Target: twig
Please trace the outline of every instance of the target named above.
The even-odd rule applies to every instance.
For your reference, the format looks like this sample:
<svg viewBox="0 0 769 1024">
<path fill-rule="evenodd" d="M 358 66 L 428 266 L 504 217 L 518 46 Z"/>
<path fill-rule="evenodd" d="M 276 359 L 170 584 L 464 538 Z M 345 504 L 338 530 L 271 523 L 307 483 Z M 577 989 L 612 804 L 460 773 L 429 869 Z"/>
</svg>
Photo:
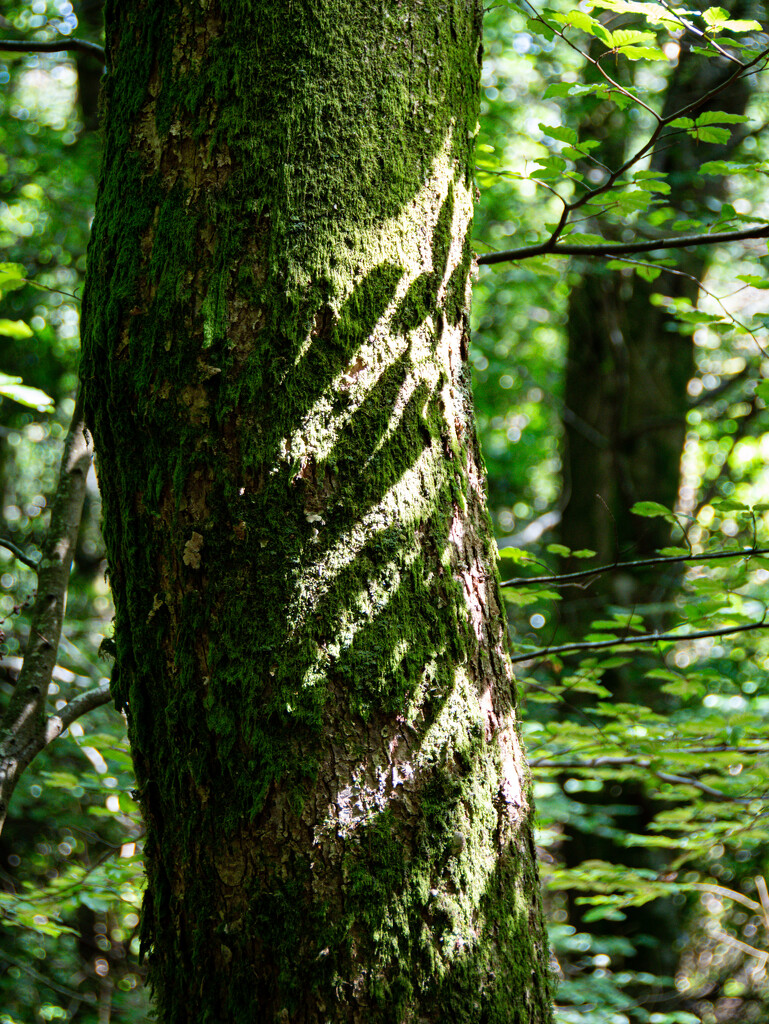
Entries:
<svg viewBox="0 0 769 1024">
<path fill-rule="evenodd" d="M 100 685 L 79 695 L 71 700 L 56 714 L 49 717 L 47 721 L 41 749 L 55 739 L 76 720 L 91 711 L 110 702 L 111 696 L 109 682 Z"/>
<path fill-rule="evenodd" d="M 28 40 L 6 40 L 0 39 L 0 51 L 23 53 L 80 52 L 96 57 L 104 66 L 106 62 L 106 54 L 104 48 L 95 43 L 75 38 L 58 41 L 48 42 L 40 42 Z"/>
<path fill-rule="evenodd" d="M 664 0 L 660 0 L 661 5 L 667 10 L 673 19 L 677 21 L 689 32 L 704 41 L 705 45 L 713 49 L 728 61 L 735 63 L 741 68 L 745 66 L 743 62 L 719 45 L 715 40 L 699 29 L 693 24 L 685 19 Z"/>
<path fill-rule="evenodd" d="M 722 931 L 716 932 L 715 937 L 719 940 L 747 954 L 755 957 L 760 960 L 765 964 L 769 959 L 769 952 L 758 949 Z"/>
<path fill-rule="evenodd" d="M 659 771 L 653 771 L 654 775 L 661 781 L 677 785 L 686 785 L 697 789 L 716 802 L 726 802 L 742 804 L 751 802 L 743 798 L 733 797 L 702 782 L 689 776 L 683 776 L 675 775 Z"/>
<path fill-rule="evenodd" d="M 671 642 L 675 643 L 707 638 L 730 635 L 762 628 L 767 628 L 763 617 L 760 621 L 741 626 L 727 627 L 717 630 L 693 632 L 684 634 L 664 633 L 641 634 L 637 636 L 619 638 L 603 641 L 577 642 L 533 650 L 523 654 L 514 655 L 509 659 L 513 663 L 519 663 L 559 654 L 597 650 L 626 646 L 664 642 Z"/>
<path fill-rule="evenodd" d="M 725 897 L 741 904 L 751 910 L 762 914 L 765 918 L 768 927 L 769 925 L 769 918 L 764 907 L 738 891 L 732 890 L 718 885 L 706 883 L 693 883 L 692 888 L 701 891 L 706 892 Z"/>
<path fill-rule="evenodd" d="M 23 961 L 16 959 L 0 949 L 0 957 L 12 966 L 22 971 L 39 983 L 61 994 L 82 1002 L 84 997 L 84 993 L 68 987 L 54 981 L 45 975 L 31 967 Z"/>
<path fill-rule="evenodd" d="M 761 555 L 769 555 L 769 549 L 748 548 L 739 550 L 705 553 L 699 555 L 689 554 L 677 556 L 660 556 L 626 562 L 617 561 L 611 564 L 561 575 L 516 578 L 502 582 L 499 586 L 504 587 L 546 584 L 553 586 L 571 585 L 577 581 L 620 569 L 625 570 L 664 564 L 710 561 L 738 557 L 749 557 Z"/>
<path fill-rule="evenodd" d="M 576 246 L 558 242 L 573 212 L 612 189 L 621 177 L 657 147 L 658 142 L 671 137 L 661 135 L 676 119 L 688 114 L 694 114 L 737 79 L 766 60 L 769 55 L 769 49 L 765 49 L 745 65 L 738 61 L 738 68 L 715 87 L 698 97 L 681 109 L 663 117 L 630 90 L 624 88 L 607 73 L 601 63 L 601 58 L 595 59 L 573 43 L 562 30 L 550 23 L 540 14 L 529 0 L 523 0 L 534 18 L 594 66 L 608 84 L 648 111 L 656 121 L 656 125 L 647 140 L 615 170 L 608 172 L 605 180 L 594 188 L 590 188 L 578 199 L 564 206 L 557 224 L 547 239 L 539 244 L 487 255 L 478 258 L 478 265 L 487 265 L 529 258 L 541 255 L 612 256 L 704 244 L 714 244 L 718 236 L 714 234 L 662 239 L 657 242 L 622 243 Z M 754 234 L 750 232 L 722 232 L 720 240 L 727 241 L 769 236 L 769 226 Z"/>
<path fill-rule="evenodd" d="M 646 768 L 652 763 L 651 760 L 633 755 L 604 755 L 595 757 L 577 760 L 557 757 L 537 759 L 532 757 L 529 762 L 532 766 L 563 769 L 613 767 L 636 764 Z M 723 745 L 713 747 L 661 748 L 659 756 L 707 754 L 716 753 L 755 755 L 769 753 L 769 748 L 765 747 L 746 748 Z M 534 688 L 547 693 L 547 687 L 534 685 Z M 569 750 L 570 755 L 575 750 Z M 581 749 L 590 749 L 589 746 Z M 527 686 L 533 685 L 527 682 Z"/>
<path fill-rule="evenodd" d="M 503 262 L 519 261 L 542 255 L 604 257 L 609 258 L 659 250 L 683 248 L 691 246 L 714 245 L 723 243 L 769 237 L 769 224 L 760 227 L 746 229 L 742 231 L 719 232 L 680 236 L 672 236 L 659 239 L 627 243 L 613 243 L 582 245 L 574 245 L 552 242 L 553 236 L 543 243 L 479 256 L 477 260 L 478 265 L 491 265 Z"/>
<path fill-rule="evenodd" d="M 714 788 L 689 775 L 676 775 L 654 769 L 652 759 L 631 756 L 617 757 L 600 757 L 578 761 L 567 761 L 531 758 L 530 765 L 533 769 L 543 768 L 559 770 L 591 769 L 605 767 L 617 767 L 632 765 L 645 770 L 650 770 L 653 775 L 661 781 L 676 785 L 684 785 L 694 787 L 716 802 L 750 803 L 743 798 L 732 796 Z"/>
<path fill-rule="evenodd" d="M 36 572 L 38 568 L 38 562 L 28 556 L 16 545 L 11 541 L 4 538 L 0 538 L 0 547 L 7 549 L 21 562 Z"/>
</svg>

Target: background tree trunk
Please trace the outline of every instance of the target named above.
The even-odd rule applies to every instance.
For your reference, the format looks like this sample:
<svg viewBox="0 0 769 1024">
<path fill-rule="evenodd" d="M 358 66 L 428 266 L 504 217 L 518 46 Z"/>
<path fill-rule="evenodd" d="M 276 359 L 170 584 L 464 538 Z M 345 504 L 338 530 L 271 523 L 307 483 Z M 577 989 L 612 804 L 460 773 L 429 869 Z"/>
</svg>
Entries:
<svg viewBox="0 0 769 1024">
<path fill-rule="evenodd" d="M 161 1021 L 474 1021 L 537 1024 L 550 1020 L 546 944 L 540 913 L 528 784 L 514 719 L 514 696 L 466 371 L 473 139 L 477 120 L 481 6 L 473 0 L 427 0 L 369 6 L 348 0 L 202 0 L 169 4 L 107 4 L 106 150 L 89 261 L 82 376 L 98 453 L 116 623 L 115 699 L 126 711 L 145 821 L 148 886 L 142 930 Z"/>
<path fill-rule="evenodd" d="M 648 557 L 671 542 L 671 527 L 665 520 L 640 517 L 629 511 L 637 500 L 657 501 L 669 508 L 677 506 L 689 400 L 687 385 L 695 370 L 692 340 L 681 334 L 669 312 L 650 301 L 655 292 L 696 302 L 708 255 L 704 250 L 683 250 L 676 256 L 677 275 L 665 275 L 650 283 L 633 272 L 586 270 L 570 293 L 564 415 L 564 484 L 568 497 L 560 527 L 561 540 L 573 550 L 588 548 L 597 552 L 597 564 Z M 591 858 L 665 872 L 666 851 L 626 848 L 623 833 L 643 834 L 654 813 L 653 803 L 637 785 L 615 782 L 597 792 L 580 794 L 578 801 L 597 806 L 596 817 L 576 815 L 577 824 L 567 829 L 563 860 L 571 868 Z M 571 632 L 581 638 L 606 606 L 619 605 L 642 613 L 651 627 L 663 630 L 669 625 L 670 602 L 681 577 L 677 569 L 610 573 L 563 603 L 564 618 Z M 631 938 L 637 953 L 624 959 L 626 968 L 668 976 L 674 975 L 680 953 L 676 945 L 686 910 L 667 899 L 626 911 L 625 920 L 583 922 L 586 907 L 571 899 L 570 919 L 579 929 Z M 682 219 L 723 199 L 724 180 L 698 173 L 704 161 L 724 158 L 726 147 L 702 144 L 684 134 L 678 142 L 654 154 L 650 166 L 668 176 L 676 202 L 675 213 Z M 723 82 L 732 71 L 725 61 L 707 60 L 684 51 L 670 78 L 663 111 L 664 116 L 690 104 Z M 625 667 L 607 672 L 603 679 L 617 700 L 652 704 L 662 712 L 670 709 L 670 697 L 650 698 L 644 670 L 652 666 L 653 656 L 636 657 Z M 742 114 L 750 97 L 747 81 L 740 79 L 704 108 Z M 612 160 L 621 164 L 627 132 L 601 122 L 595 131 L 611 133 L 617 144 Z M 578 559 L 564 559 L 563 572 L 585 567 Z"/>
</svg>

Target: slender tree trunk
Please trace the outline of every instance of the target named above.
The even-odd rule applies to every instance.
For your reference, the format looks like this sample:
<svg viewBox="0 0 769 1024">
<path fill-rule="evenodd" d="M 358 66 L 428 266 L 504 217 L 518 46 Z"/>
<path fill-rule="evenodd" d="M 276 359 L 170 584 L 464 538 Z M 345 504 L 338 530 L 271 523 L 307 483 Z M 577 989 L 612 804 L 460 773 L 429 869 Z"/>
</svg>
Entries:
<svg viewBox="0 0 769 1024">
<path fill-rule="evenodd" d="M 145 821 L 148 885 L 142 930 L 160 1019 L 165 1022 L 549 1022 L 546 945 L 540 912 L 528 781 L 515 723 L 514 696 L 466 371 L 473 138 L 477 119 L 481 7 L 475 0 L 196 0 L 142 3 L 107 4 L 106 150 L 90 255 L 82 376 L 97 447 L 116 620 L 115 699 L 126 711 Z"/>
</svg>

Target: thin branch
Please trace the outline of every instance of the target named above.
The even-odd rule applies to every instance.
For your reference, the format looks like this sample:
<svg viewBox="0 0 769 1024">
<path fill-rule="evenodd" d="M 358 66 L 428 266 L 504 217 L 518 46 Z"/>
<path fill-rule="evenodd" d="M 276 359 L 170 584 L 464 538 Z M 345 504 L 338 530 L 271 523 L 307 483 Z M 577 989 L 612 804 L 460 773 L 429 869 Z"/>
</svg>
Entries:
<svg viewBox="0 0 769 1024">
<path fill-rule="evenodd" d="M 675 775 L 659 771 L 654 771 L 654 774 L 660 781 L 672 784 L 689 786 L 697 789 L 714 801 L 719 802 L 739 803 L 739 804 L 751 802 L 742 798 L 733 797 L 702 782 L 689 776 L 683 776 Z"/>
<path fill-rule="evenodd" d="M 62 995 L 78 1000 L 78 1004 L 83 1001 L 84 996 L 84 992 L 69 988 L 52 980 L 47 976 L 39 972 L 24 962 L 16 959 L 9 955 L 4 951 L 0 949 L 0 956 L 7 963 L 25 973 L 32 978 L 46 987 L 58 992 Z"/>
<path fill-rule="evenodd" d="M 111 696 L 109 683 L 106 682 L 97 687 L 82 693 L 68 702 L 58 713 L 49 717 L 47 721 L 44 735 L 41 739 L 40 751 L 56 738 L 77 719 L 93 710 L 110 702 Z"/>
<path fill-rule="evenodd" d="M 38 568 L 38 562 L 28 556 L 16 545 L 11 541 L 4 538 L 0 538 L 0 547 L 4 548 L 11 552 L 18 560 L 36 572 Z"/>
<path fill-rule="evenodd" d="M 692 103 L 669 115 L 665 120 L 669 122 L 687 114 L 698 108 L 703 106 L 729 87 L 733 82 L 742 77 L 751 69 L 755 67 L 769 56 L 769 48 L 763 50 L 752 60 L 746 64 L 742 64 L 738 69 L 720 83 L 704 94 Z"/>
<path fill-rule="evenodd" d="M 652 759 L 629 756 L 625 757 L 601 757 L 577 761 L 565 761 L 545 759 L 531 759 L 530 764 L 533 769 L 542 768 L 564 770 L 589 769 L 630 765 L 649 771 L 661 781 L 670 784 L 692 786 L 716 802 L 745 803 L 750 802 L 743 798 L 732 796 L 714 788 L 689 775 L 676 775 L 654 769 Z"/>
<path fill-rule="evenodd" d="M 46 744 L 47 721 L 46 716 L 47 696 L 59 648 L 70 571 L 75 549 L 92 455 L 92 440 L 84 425 L 82 401 L 79 396 L 65 442 L 58 485 L 52 501 L 50 523 L 37 570 L 38 578 L 37 596 L 31 611 L 29 636 L 22 669 L 0 726 L 0 831 L 7 814 L 9 800 L 22 773 Z"/>
<path fill-rule="evenodd" d="M 576 760 L 572 758 L 565 759 L 557 758 L 531 758 L 529 764 L 533 767 L 566 770 L 604 768 L 628 766 L 633 765 L 644 769 L 648 768 L 653 764 L 655 759 L 630 755 L 608 755 Z M 657 761 L 675 752 L 662 748 Z"/>
<path fill-rule="evenodd" d="M 600 257 L 609 258 L 658 250 L 675 249 L 693 246 L 714 245 L 723 243 L 769 237 L 769 225 L 743 230 L 668 237 L 658 239 L 627 243 L 614 243 L 583 245 L 570 245 L 566 243 L 552 243 L 553 235 L 545 242 L 537 244 L 480 256 L 477 260 L 478 265 L 491 265 L 503 262 L 519 261 L 543 255 Z"/>
<path fill-rule="evenodd" d="M 81 303 L 82 299 L 74 293 L 59 288 L 55 288 L 47 286 L 26 278 L 21 278 L 18 280 L 23 280 L 25 284 L 31 287 L 54 294 L 60 294 L 70 297 L 76 301 Z M 61 205 L 59 205 L 59 210 L 61 210 Z"/>
<path fill-rule="evenodd" d="M 767 928 L 769 928 L 769 890 L 764 876 L 758 875 L 754 880 L 759 897 L 761 901 L 765 923 Z"/>
<path fill-rule="evenodd" d="M 766 917 L 764 908 L 758 903 L 741 893 L 718 885 L 706 883 L 693 883 L 691 887 L 698 891 L 708 892 L 717 895 L 722 896 L 739 903 L 751 910 L 760 913 Z M 767 923 L 769 926 L 769 918 L 767 918 Z"/>
<path fill-rule="evenodd" d="M 693 24 L 685 19 L 664 0 L 660 0 L 661 5 L 668 11 L 674 21 L 676 21 L 692 34 L 704 41 L 705 45 L 712 48 L 723 57 L 730 62 L 738 64 L 740 68 L 744 68 L 745 64 L 718 44 L 715 40 L 699 29 Z"/>
<path fill-rule="evenodd" d="M 724 317 L 736 327 L 745 332 L 755 343 L 762 355 L 769 357 L 766 351 L 756 336 L 746 324 L 736 318 L 725 306 L 722 299 L 706 288 L 702 282 L 695 276 L 673 267 L 658 265 L 645 261 L 635 260 L 620 256 L 619 260 L 632 266 L 655 267 L 662 272 L 685 278 L 693 282 L 702 293 L 712 299 L 721 309 Z"/>
<path fill-rule="evenodd" d="M 553 586 L 571 585 L 577 581 L 620 569 L 625 570 L 664 564 L 711 561 L 737 557 L 749 557 L 761 555 L 769 555 L 769 548 L 748 548 L 739 550 L 705 553 L 699 555 L 661 556 L 625 562 L 618 562 L 562 575 L 544 576 L 512 579 L 501 583 L 501 587 L 521 586 L 536 584 L 547 584 Z"/>
<path fill-rule="evenodd" d="M 659 115 L 641 99 L 632 92 L 624 88 L 607 73 L 602 66 L 599 59 L 592 58 L 589 53 L 579 48 L 565 33 L 565 29 L 560 29 L 546 21 L 529 0 L 524 0 L 532 13 L 532 19 L 545 26 L 545 28 L 561 38 L 571 49 L 596 68 L 599 73 L 610 86 L 647 110 L 659 121 Z M 607 53 L 613 52 L 607 48 Z"/>
<path fill-rule="evenodd" d="M 687 114 L 693 114 L 726 89 L 734 81 L 767 59 L 769 49 L 764 50 L 745 65 L 738 61 L 738 68 L 717 86 L 698 97 L 681 109 L 663 117 L 636 95 L 623 87 L 607 74 L 601 63 L 602 57 L 594 58 L 574 44 L 561 29 L 551 24 L 537 11 L 529 0 L 523 0 L 531 10 L 533 18 L 555 34 L 593 66 L 608 84 L 648 111 L 657 123 L 648 139 L 614 171 L 608 172 L 606 179 L 593 189 L 588 187 L 584 195 L 564 207 L 557 225 L 545 241 L 536 245 L 483 256 L 478 261 L 478 265 L 490 265 L 542 255 L 609 256 L 652 251 L 662 248 L 679 248 L 695 244 L 714 244 L 716 235 L 663 239 L 656 243 L 643 243 L 572 246 L 557 243 L 569 221 L 571 213 L 609 191 L 621 177 L 655 148 L 663 133 L 677 118 Z M 747 237 L 769 237 L 769 227 L 761 233 L 724 232 L 722 240 L 740 240 Z"/>
<path fill-rule="evenodd" d="M 28 40 L 6 40 L 0 39 L 0 51 L 23 53 L 80 52 L 99 59 L 102 65 L 106 65 L 106 54 L 104 48 L 94 43 L 84 40 L 74 38 L 50 42 L 40 42 Z"/>
<path fill-rule="evenodd" d="M 769 959 L 769 952 L 758 949 L 722 931 L 716 933 L 715 937 L 719 940 L 739 950 L 760 960 L 765 964 Z"/>
<path fill-rule="evenodd" d="M 531 758 L 529 764 L 539 767 L 570 769 L 581 767 L 595 768 L 639 764 L 644 767 L 651 763 L 648 759 L 644 764 L 636 755 L 603 755 L 578 761 L 573 759 L 565 760 L 556 757 L 539 759 Z M 659 756 L 710 754 L 724 753 L 731 755 L 756 755 L 769 753 L 769 747 L 764 746 L 748 747 L 733 747 L 725 745 L 710 746 L 662 748 Z M 543 692 L 548 692 L 547 687 L 534 685 L 534 688 Z M 528 680 L 526 686 L 533 686 Z M 581 749 L 591 749 L 590 745 Z M 572 754 L 576 751 L 572 749 L 568 753 Z"/>
<path fill-rule="evenodd" d="M 717 630 L 693 632 L 684 634 L 664 633 L 642 634 L 632 637 L 618 638 L 604 641 L 578 642 L 543 648 L 512 656 L 509 660 L 513 663 L 529 662 L 538 658 L 547 657 L 558 654 L 571 653 L 579 651 L 592 651 L 627 646 L 665 642 L 676 643 L 721 636 L 726 636 L 767 627 L 763 617 L 760 621 L 741 626 L 727 627 Z"/>
</svg>

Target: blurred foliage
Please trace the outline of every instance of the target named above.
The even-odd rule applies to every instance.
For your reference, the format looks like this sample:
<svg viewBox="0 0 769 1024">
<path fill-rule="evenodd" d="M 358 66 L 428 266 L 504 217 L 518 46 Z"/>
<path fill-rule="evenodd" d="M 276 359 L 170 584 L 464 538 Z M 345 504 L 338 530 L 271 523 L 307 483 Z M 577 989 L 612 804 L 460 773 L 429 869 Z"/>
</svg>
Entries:
<svg viewBox="0 0 769 1024">
<path fill-rule="evenodd" d="M 664 608 L 610 605 L 596 610 L 586 643 L 621 639 L 618 649 L 555 655 L 546 649 L 569 638 L 560 610 L 573 593 L 552 582 L 506 587 L 526 707 L 525 728 L 538 802 L 547 909 L 561 980 L 557 998 L 559 1024 L 714 1024 L 765 1020 L 769 1009 L 767 855 L 769 640 L 761 631 L 633 645 L 632 638 L 656 629 L 662 613 L 672 632 L 704 632 L 761 621 L 769 559 L 740 555 L 740 548 L 768 546 L 769 358 L 767 354 L 765 240 L 714 249 L 696 306 L 668 293 L 676 252 L 601 263 L 601 272 L 655 281 L 655 302 L 677 314 L 676 331 L 694 346 L 695 362 L 678 506 L 637 510 L 669 522 L 671 555 L 735 550 L 733 559 L 690 564 Z M 524 1 L 493 3 L 487 11 L 478 173 L 482 196 L 475 224 L 476 248 L 481 255 L 544 241 L 566 208 L 601 181 L 601 151 L 585 125 L 607 126 L 632 151 L 646 144 L 685 36 L 711 60 L 716 45 L 746 60 L 766 36 L 714 7 L 702 10 L 629 0 L 535 9 Z M 34 559 L 38 554 L 76 382 L 79 306 L 98 158 L 92 58 L 0 53 L 0 534 Z M 122 719 L 109 706 L 79 721 L 41 755 L 17 789 L 0 846 L 0 1024 L 55 1020 L 141 1022 L 148 1014 L 137 957 L 141 838 Z M 490 508 L 500 540 L 502 578 L 556 574 L 565 551 L 551 540 L 567 499 L 560 475 L 569 292 L 595 262 L 540 256 L 480 268 L 474 291 L 473 367 L 478 421 L 489 478 Z M 589 244 L 596 225 L 611 242 L 675 232 L 718 231 L 766 222 L 764 124 L 769 97 L 762 75 L 756 73 L 746 122 L 696 120 L 673 129 L 722 146 L 737 127 L 740 146 L 700 170 L 725 177 L 728 201 L 679 214 L 663 180 L 641 160 L 590 208 L 574 208 L 568 241 Z M 92 484 L 85 513 L 51 703 L 58 706 L 110 674 L 98 651 L 112 616 L 98 525 L 99 495 Z M 44 41 L 73 34 L 98 42 L 100 3 L 62 0 L 0 1 L 0 36 Z M 6 702 L 19 667 L 35 573 L 0 548 L 0 703 Z M 630 907 L 664 915 L 672 905 L 683 909 L 684 927 L 670 932 L 679 963 L 675 978 L 624 968 L 644 936 L 626 936 L 623 921 Z M 642 867 L 594 860 L 564 868 L 565 825 L 645 853 Z M 606 684 L 606 674 L 622 667 L 634 670 L 649 700 L 620 701 Z M 647 816 L 643 832 L 624 830 L 621 798 L 630 783 L 642 793 Z M 610 89 L 590 61 L 598 52 L 622 89 Z M 588 907 L 579 930 L 569 920 L 571 898 Z M 586 568 L 595 564 L 590 552 L 573 552 Z"/>
<path fill-rule="evenodd" d="M 96 1024 L 110 1019 L 139 1022 L 146 1019 L 147 999 L 138 962 L 138 916 L 143 882 L 140 859 L 141 827 L 131 792 L 133 777 L 123 721 L 109 706 L 82 718 L 40 756 L 15 792 L 0 844 L 0 1021 L 6 1024 L 67 1020 Z M 48 500 L 53 491 L 77 381 L 79 306 L 99 159 L 99 136 L 85 129 L 77 61 L 66 55 L 0 54 L 0 415 L 0 534 L 35 560 L 48 524 Z M 112 610 L 99 529 L 99 501 L 95 478 L 91 479 L 68 598 L 67 618 L 50 697 L 55 708 L 109 676 L 109 665 L 98 656 L 99 645 L 111 627 Z M 34 592 L 35 573 L 0 548 L 0 707 L 5 705 L 19 669 L 25 640 L 25 614 Z M 0 3 L 0 37 L 51 40 L 75 31 L 88 38 L 71 3 L 60 0 L 49 3 Z"/>
</svg>

